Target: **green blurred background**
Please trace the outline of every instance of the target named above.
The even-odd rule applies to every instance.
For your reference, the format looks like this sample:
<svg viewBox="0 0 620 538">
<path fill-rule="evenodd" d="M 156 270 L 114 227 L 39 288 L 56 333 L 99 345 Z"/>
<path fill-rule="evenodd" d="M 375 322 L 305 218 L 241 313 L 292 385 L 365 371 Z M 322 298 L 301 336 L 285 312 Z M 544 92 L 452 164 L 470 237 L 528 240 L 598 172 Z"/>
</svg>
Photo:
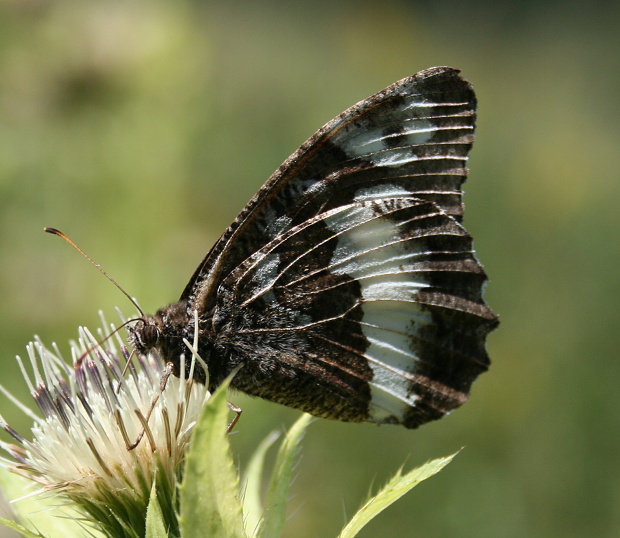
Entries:
<svg viewBox="0 0 620 538">
<path fill-rule="evenodd" d="M 3 384 L 16 392 L 23 386 L 14 360 L 35 333 L 66 348 L 80 324 L 96 327 L 100 308 L 112 319 L 115 304 L 132 312 L 122 295 L 64 243 L 42 232 L 43 226 L 56 226 L 69 234 L 150 311 L 177 299 L 197 264 L 221 232 L 275 168 L 317 128 L 350 105 L 402 77 L 434 65 L 458 66 L 475 86 L 479 99 L 477 142 L 471 155 L 465 221 L 491 279 L 485 297 L 501 315 L 502 326 L 488 339 L 493 368 L 475 384 L 471 401 L 451 416 L 418 430 L 316 421 L 308 432 L 294 485 L 287 537 L 334 537 L 371 488 L 380 486 L 403 463 L 410 467 L 466 447 L 449 467 L 378 517 L 361 537 L 425 537 L 620 536 L 620 416 L 618 326 L 619 198 L 619 2 L 370 1 L 224 2 L 0 0 L 0 344 Z M 237 395 L 233 400 L 245 410 L 232 441 L 241 465 L 267 432 L 293 422 L 297 412 Z M 25 432 L 30 425 L 5 402 L 0 410 L 11 424 Z"/>
</svg>

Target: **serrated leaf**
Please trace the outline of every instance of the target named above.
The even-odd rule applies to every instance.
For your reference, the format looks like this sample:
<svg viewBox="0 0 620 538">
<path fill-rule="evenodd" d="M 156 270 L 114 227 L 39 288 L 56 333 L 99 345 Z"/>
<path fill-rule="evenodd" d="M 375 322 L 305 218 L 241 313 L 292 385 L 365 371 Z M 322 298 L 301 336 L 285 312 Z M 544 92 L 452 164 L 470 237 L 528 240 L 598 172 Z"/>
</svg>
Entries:
<svg viewBox="0 0 620 538">
<path fill-rule="evenodd" d="M 303 414 L 291 427 L 286 434 L 278 453 L 275 466 L 266 495 L 264 516 L 257 536 L 264 538 L 273 538 L 281 535 L 285 520 L 286 504 L 290 487 L 292 481 L 293 467 L 295 460 L 295 455 L 307 427 L 312 417 L 307 414 Z"/>
<path fill-rule="evenodd" d="M 226 431 L 228 420 L 227 394 L 228 380 L 222 384 L 205 405 L 194 431 L 184 470 L 184 478 L 179 490 L 180 500 L 180 513 L 179 520 L 182 538 L 188 538 L 208 536 L 212 538 L 246 538 L 243 523 L 242 507 L 239 499 L 238 476 L 232 458 Z"/>
<path fill-rule="evenodd" d="M 436 474 L 452 460 L 456 454 L 450 456 L 433 460 L 419 467 L 412 470 L 403 476 L 399 470 L 393 478 L 373 497 L 368 501 L 362 507 L 353 517 L 340 533 L 339 538 L 351 538 L 357 535 L 360 530 L 379 513 L 389 506 L 422 481 Z"/>
<path fill-rule="evenodd" d="M 252 455 L 242 482 L 245 486 L 243 498 L 243 511 L 247 530 L 252 537 L 257 536 L 264 511 L 263 504 L 261 498 L 261 488 L 263 476 L 264 463 L 267 451 L 273 444 L 279 436 L 278 432 L 273 432 L 261 442 Z"/>
<path fill-rule="evenodd" d="M 168 538 L 169 534 L 166 529 L 166 525 L 164 519 L 162 510 L 157 498 L 156 480 L 154 481 L 151 490 L 148 507 L 147 506 L 146 523 L 146 538 Z"/>
</svg>

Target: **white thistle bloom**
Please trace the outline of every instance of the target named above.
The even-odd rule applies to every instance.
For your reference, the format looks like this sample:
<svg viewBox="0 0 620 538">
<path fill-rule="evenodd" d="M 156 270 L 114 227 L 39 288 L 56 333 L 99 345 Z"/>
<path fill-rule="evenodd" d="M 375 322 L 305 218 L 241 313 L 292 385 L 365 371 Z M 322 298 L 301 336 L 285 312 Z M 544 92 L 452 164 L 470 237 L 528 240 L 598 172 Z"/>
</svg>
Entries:
<svg viewBox="0 0 620 538">
<path fill-rule="evenodd" d="M 152 488 L 165 494 L 158 498 L 174 499 L 177 478 L 193 427 L 209 394 L 205 386 L 186 379 L 170 376 L 163 392 L 160 386 L 166 367 L 157 357 L 133 357 L 124 377 L 123 372 L 130 354 L 118 334 L 108 339 L 109 331 L 100 331 L 97 339 L 86 328 L 79 328 L 79 341 L 70 343 L 74 366 L 66 365 L 56 345 L 51 352 L 38 339 L 27 347 L 30 369 L 18 358 L 24 377 L 42 416 L 38 416 L 1 386 L 1 391 L 34 420 L 31 440 L 13 430 L 0 415 L 0 425 L 17 443 L 0 442 L 8 457 L 0 457 L 0 465 L 37 483 L 37 493 L 52 491 L 73 501 L 82 512 L 98 521 L 106 533 L 121 536 L 128 525 L 139 535 L 145 534 L 135 527 L 141 515 L 145 516 Z M 127 448 L 143 435 L 135 449 Z M 170 516 L 176 518 L 174 506 L 169 507 Z M 174 527 L 175 521 L 169 520 L 169 525 Z M 182 364 L 179 372 L 186 372 Z"/>
</svg>

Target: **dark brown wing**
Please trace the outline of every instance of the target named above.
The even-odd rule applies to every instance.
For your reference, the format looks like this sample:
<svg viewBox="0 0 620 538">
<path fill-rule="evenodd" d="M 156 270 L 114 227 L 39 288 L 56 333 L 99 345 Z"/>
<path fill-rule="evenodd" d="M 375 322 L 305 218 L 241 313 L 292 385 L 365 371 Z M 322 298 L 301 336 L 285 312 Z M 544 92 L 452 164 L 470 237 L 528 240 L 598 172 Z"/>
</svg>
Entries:
<svg viewBox="0 0 620 538">
<path fill-rule="evenodd" d="M 287 231 L 234 269 L 220 285 L 214 323 L 215 340 L 228 348 L 234 363 L 245 363 L 232 385 L 244 392 L 297 407 L 320 416 L 349 420 L 368 420 L 380 423 L 401 423 L 411 428 L 440 417 L 466 401 L 473 380 L 490 364 L 484 346 L 485 335 L 496 325 L 496 317 L 482 300 L 481 291 L 486 274 L 473 255 L 471 238 L 458 222 L 429 200 L 387 196 L 380 200 L 361 200 L 327 211 Z"/>
<path fill-rule="evenodd" d="M 462 214 L 461 185 L 466 177 L 466 159 L 473 140 L 476 101 L 472 86 L 459 76 L 459 70 L 446 67 L 435 67 L 401 80 L 350 108 L 325 125 L 284 162 L 252 199 L 214 246 L 197 269 L 180 298 L 189 300 L 190 308 L 204 311 L 214 304 L 217 285 L 228 273 L 254 252 L 286 230 L 326 210 L 350 203 L 359 191 L 388 183 L 411 195 L 433 201 L 447 213 L 460 219 Z"/>
</svg>

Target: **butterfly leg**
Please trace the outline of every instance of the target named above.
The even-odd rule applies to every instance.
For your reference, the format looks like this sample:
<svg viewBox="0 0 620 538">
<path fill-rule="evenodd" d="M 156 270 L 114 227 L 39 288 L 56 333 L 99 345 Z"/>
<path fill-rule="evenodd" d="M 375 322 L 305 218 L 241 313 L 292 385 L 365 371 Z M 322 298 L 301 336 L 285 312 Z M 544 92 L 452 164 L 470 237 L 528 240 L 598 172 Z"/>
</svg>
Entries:
<svg viewBox="0 0 620 538">
<path fill-rule="evenodd" d="M 239 420 L 242 412 L 242 409 L 239 407 L 230 402 L 227 402 L 228 404 L 229 409 L 235 413 L 236 413 L 235 417 L 232 420 L 228 426 L 226 430 L 226 433 L 230 433 L 233 429 Z"/>
<path fill-rule="evenodd" d="M 174 368 L 174 364 L 168 361 L 160 381 L 160 393 L 156 395 L 153 399 L 146 415 L 144 415 L 138 410 L 137 415 L 142 424 L 142 428 L 135 441 L 131 444 L 130 442 L 122 421 L 118 412 L 117 413 L 117 422 L 120 428 L 128 451 L 135 449 L 140 443 L 146 432 L 148 437 L 152 437 L 148 426 L 148 422 L 160 397 L 161 393 L 165 390 L 168 379 L 172 375 Z"/>
</svg>

